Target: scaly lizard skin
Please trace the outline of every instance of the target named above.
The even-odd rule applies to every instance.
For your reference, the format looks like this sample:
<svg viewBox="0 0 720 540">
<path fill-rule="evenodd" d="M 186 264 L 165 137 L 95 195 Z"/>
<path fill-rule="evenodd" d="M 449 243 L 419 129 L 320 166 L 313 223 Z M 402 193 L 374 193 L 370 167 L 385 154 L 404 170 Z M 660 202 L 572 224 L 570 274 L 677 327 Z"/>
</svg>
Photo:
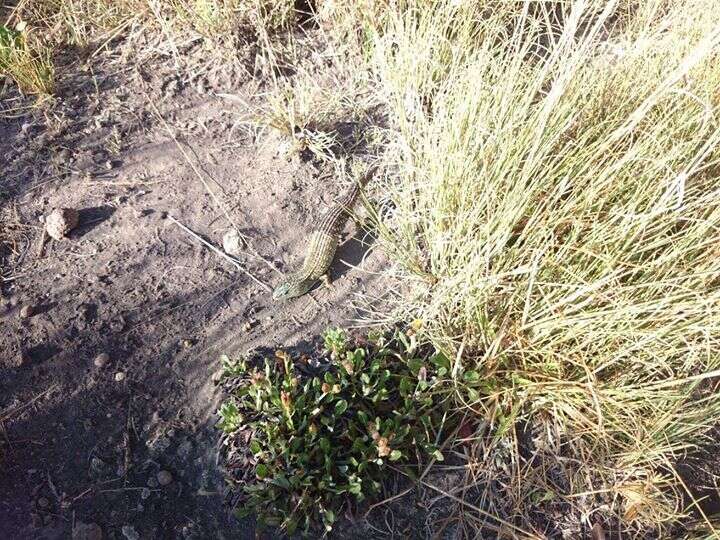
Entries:
<svg viewBox="0 0 720 540">
<path fill-rule="evenodd" d="M 326 277 L 337 249 L 341 233 L 349 216 L 349 212 L 357 199 L 362 188 L 374 174 L 376 167 L 371 167 L 358 182 L 354 183 L 343 196 L 339 199 L 328 209 L 311 235 L 304 263 L 298 271 L 287 276 L 275 289 L 273 293 L 273 300 L 284 300 L 304 295 L 322 278 Z"/>
</svg>

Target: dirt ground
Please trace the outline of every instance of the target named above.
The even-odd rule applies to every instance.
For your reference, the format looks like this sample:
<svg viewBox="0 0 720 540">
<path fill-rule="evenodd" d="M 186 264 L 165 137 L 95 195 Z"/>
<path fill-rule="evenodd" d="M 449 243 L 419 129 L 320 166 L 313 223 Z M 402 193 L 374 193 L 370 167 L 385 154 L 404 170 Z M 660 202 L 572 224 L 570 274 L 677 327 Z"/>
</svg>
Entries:
<svg viewBox="0 0 720 540">
<path fill-rule="evenodd" d="M 213 381 L 221 353 L 237 354 L 258 346 L 297 346 L 329 325 L 353 319 L 352 294 L 379 286 L 375 272 L 384 264 L 380 255 L 363 243 L 364 233 L 351 222 L 335 262 L 333 289 L 321 289 L 284 305 L 273 302 L 268 291 L 247 274 L 270 287 L 301 261 L 307 235 L 323 207 L 343 188 L 328 168 L 304 156 L 286 156 L 282 140 L 269 132 L 258 135 L 241 124 L 261 101 L 262 84 L 250 74 L 252 64 L 225 60 L 192 41 L 170 52 L 147 46 L 151 52 L 138 61 L 121 45 L 88 58 L 71 55 L 58 61 L 56 102 L 33 109 L 7 85 L 0 92 L 0 210 L 5 233 L 13 241 L 4 246 L 0 311 L 0 443 L 4 453 L 0 467 L 0 538 L 92 538 L 97 525 L 105 538 L 254 538 L 252 522 L 236 522 L 227 512 L 214 423 L 220 395 Z M 225 214 L 250 239 L 253 250 L 240 258 L 248 273 L 238 270 L 183 230 L 172 218 L 217 246 L 231 225 Z M 80 209 L 80 225 L 66 240 L 42 243 L 43 217 L 57 206 Z M 100 367 L 94 360 L 103 352 L 110 358 Z M 24 318 L 23 306 L 33 306 L 33 315 Z M 347 267 L 339 259 L 368 271 Z"/>
</svg>

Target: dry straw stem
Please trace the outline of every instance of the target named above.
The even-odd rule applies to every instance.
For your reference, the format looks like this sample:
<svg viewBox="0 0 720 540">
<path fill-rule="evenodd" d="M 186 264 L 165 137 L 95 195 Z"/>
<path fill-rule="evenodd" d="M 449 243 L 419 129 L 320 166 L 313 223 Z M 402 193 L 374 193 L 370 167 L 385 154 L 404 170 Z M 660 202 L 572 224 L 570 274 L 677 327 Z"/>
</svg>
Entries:
<svg viewBox="0 0 720 540">
<path fill-rule="evenodd" d="M 590 481 L 614 488 L 617 495 L 607 499 L 629 528 L 653 528 L 660 534 L 683 517 L 682 486 L 667 470 L 679 457 L 706 442 L 709 428 L 720 420 L 720 397 L 708 386 L 720 364 L 720 159 L 717 108 L 720 103 L 720 30 L 708 0 L 649 1 L 633 11 L 631 3 L 580 1 L 553 3 L 494 3 L 456 2 L 391 11 L 387 26 L 375 33 L 372 64 L 380 80 L 379 93 L 391 111 L 396 133 L 387 159 L 398 174 L 383 185 L 386 201 L 376 216 L 382 244 L 395 260 L 394 274 L 408 290 L 392 298 L 393 315 L 407 320 L 422 319 L 427 337 L 453 354 L 465 343 L 456 372 L 460 387 L 462 370 L 477 369 L 494 389 L 472 406 L 479 414 L 496 407 L 506 425 L 531 418 L 538 430 L 546 433 L 556 453 L 542 458 L 557 463 L 562 456 L 575 460 L 573 490 L 588 491 Z M 521 513 L 531 486 L 519 481 L 516 512 Z M 648 483 L 640 498 L 629 486 Z"/>
</svg>

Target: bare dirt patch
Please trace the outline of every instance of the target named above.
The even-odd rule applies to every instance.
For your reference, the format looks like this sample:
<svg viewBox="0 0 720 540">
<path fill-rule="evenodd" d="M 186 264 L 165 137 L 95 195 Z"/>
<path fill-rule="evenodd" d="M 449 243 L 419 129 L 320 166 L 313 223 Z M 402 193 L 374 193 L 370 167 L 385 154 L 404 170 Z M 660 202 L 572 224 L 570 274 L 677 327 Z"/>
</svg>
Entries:
<svg viewBox="0 0 720 540">
<path fill-rule="evenodd" d="M 0 132 L 0 209 L 4 223 L 0 348 L 0 442 L 5 450 L 0 472 L 0 538 L 66 538 L 92 523 L 112 538 L 177 538 L 254 537 L 252 523 L 234 521 L 223 508 L 225 489 L 219 465 L 214 413 L 220 397 L 212 380 L 220 353 L 238 354 L 257 346 L 298 345 L 331 324 L 352 318 L 351 294 L 376 286 L 377 275 L 340 264 L 338 259 L 374 272 L 384 264 L 378 253 L 369 252 L 363 231 L 350 223 L 336 260 L 333 290 L 321 289 L 287 304 L 275 304 L 265 288 L 212 252 L 180 228 L 170 216 L 218 247 L 230 225 L 224 209 L 260 256 L 248 251 L 239 258 L 250 275 L 270 287 L 301 261 L 306 237 L 321 211 L 343 187 L 323 163 L 283 154 L 281 140 L 271 135 L 257 136 L 237 122 L 253 112 L 261 86 L 240 63 L 210 60 L 208 51 L 191 43 L 180 49 L 182 68 L 161 52 L 139 62 L 128 62 L 121 47 L 85 61 L 70 60 L 58 67 L 58 100 L 39 109 L 22 109 L 27 103 L 6 86 Z M 58 206 L 80 210 L 79 226 L 64 240 L 42 242 L 43 218 Z M 32 315 L 21 317 L 22 306 L 32 306 Z M 243 99 L 228 99 L 217 94 L 233 94 Z"/>
</svg>

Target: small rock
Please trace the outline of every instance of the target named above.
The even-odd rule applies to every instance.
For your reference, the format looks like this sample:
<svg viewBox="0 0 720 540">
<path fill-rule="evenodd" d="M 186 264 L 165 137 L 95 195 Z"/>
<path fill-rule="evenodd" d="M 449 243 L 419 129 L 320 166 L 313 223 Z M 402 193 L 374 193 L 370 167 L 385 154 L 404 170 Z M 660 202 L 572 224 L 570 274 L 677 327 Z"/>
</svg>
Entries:
<svg viewBox="0 0 720 540">
<path fill-rule="evenodd" d="M 99 525 L 92 523 L 86 524 L 78 521 L 73 528 L 72 535 L 72 540 L 103 540 L 103 535 L 102 530 Z"/>
<path fill-rule="evenodd" d="M 35 307 L 32 305 L 26 304 L 21 307 L 20 312 L 20 317 L 24 319 L 31 317 L 35 312 Z"/>
<path fill-rule="evenodd" d="M 243 242 L 237 230 L 231 229 L 224 234 L 223 239 L 223 250 L 230 255 L 238 255 L 242 253 Z"/>
<path fill-rule="evenodd" d="M 253 325 L 251 321 L 246 321 L 243 325 L 242 329 L 247 332 L 251 330 Z"/>
<path fill-rule="evenodd" d="M 101 368 L 105 367 L 108 363 L 110 358 L 108 354 L 106 353 L 102 353 L 98 355 L 97 355 L 95 359 L 94 360 L 94 365 L 99 368 Z"/>
<path fill-rule="evenodd" d="M 151 456 L 158 457 L 166 451 L 171 445 L 171 440 L 167 437 L 163 436 L 156 439 L 146 442 L 146 446 L 147 446 L 150 452 Z"/>
<path fill-rule="evenodd" d="M 124 372 L 117 372 L 114 377 L 115 381 L 118 382 L 122 382 L 125 378 L 126 376 Z"/>
<path fill-rule="evenodd" d="M 119 315 L 119 317 L 110 321 L 109 326 L 112 332 L 121 332 L 125 327 L 125 321 L 123 317 Z"/>
<path fill-rule="evenodd" d="M 61 240 L 79 224 L 79 214 L 77 210 L 70 208 L 55 208 L 46 218 L 45 223 L 47 232 L 50 237 L 56 240 Z"/>
<path fill-rule="evenodd" d="M 93 457 L 90 461 L 89 474 L 90 478 L 97 478 L 103 475 L 105 471 L 106 466 L 105 462 L 101 459 L 97 457 Z"/>
<path fill-rule="evenodd" d="M 144 500 L 148 499 L 151 495 L 151 490 L 146 487 L 141 490 L 141 494 L 140 495 L 142 500 Z"/>
<path fill-rule="evenodd" d="M 193 345 L 193 340 L 189 339 L 186 339 L 182 340 L 182 346 L 185 348 L 191 348 Z"/>
<path fill-rule="evenodd" d="M 177 456 L 182 460 L 186 460 L 189 456 L 192 451 L 192 442 L 188 440 L 181 444 L 178 448 L 176 452 Z"/>
<path fill-rule="evenodd" d="M 28 364 L 31 360 L 31 359 L 27 350 L 21 346 L 16 352 L 15 361 L 12 365 L 15 367 L 22 367 Z"/>
<path fill-rule="evenodd" d="M 140 536 L 134 527 L 130 525 L 126 525 L 121 528 L 122 535 L 128 540 L 139 540 Z"/>
<path fill-rule="evenodd" d="M 165 470 L 161 470 L 156 475 L 158 483 L 162 486 L 166 486 L 172 483 L 173 479 L 172 475 L 169 471 Z"/>
<path fill-rule="evenodd" d="M 41 508 L 45 509 L 49 507 L 49 501 L 48 499 L 44 497 L 40 497 L 37 502 L 38 507 Z"/>
</svg>

